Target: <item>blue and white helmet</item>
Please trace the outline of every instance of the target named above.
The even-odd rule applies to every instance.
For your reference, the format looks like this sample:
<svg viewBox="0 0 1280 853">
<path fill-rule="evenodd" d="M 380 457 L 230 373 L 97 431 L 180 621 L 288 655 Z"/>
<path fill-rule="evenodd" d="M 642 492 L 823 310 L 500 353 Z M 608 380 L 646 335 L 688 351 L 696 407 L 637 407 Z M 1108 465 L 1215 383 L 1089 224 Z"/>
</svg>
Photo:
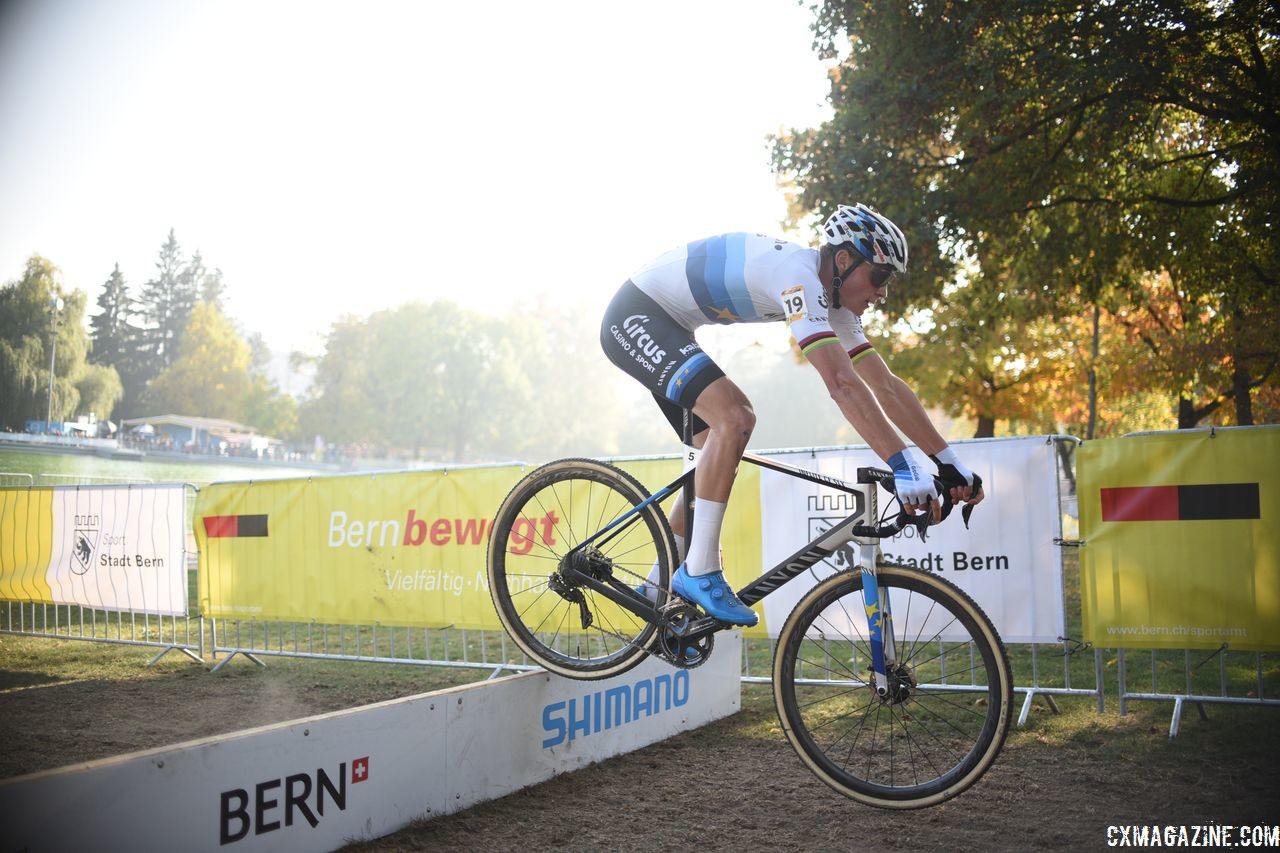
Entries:
<svg viewBox="0 0 1280 853">
<path fill-rule="evenodd" d="M 859 203 L 852 206 L 841 204 L 823 225 L 825 243 L 837 247 L 849 244 L 867 260 L 873 263 L 891 267 L 900 273 L 906 273 L 908 256 L 907 246 L 903 233 L 893 222 L 866 205 Z"/>
</svg>

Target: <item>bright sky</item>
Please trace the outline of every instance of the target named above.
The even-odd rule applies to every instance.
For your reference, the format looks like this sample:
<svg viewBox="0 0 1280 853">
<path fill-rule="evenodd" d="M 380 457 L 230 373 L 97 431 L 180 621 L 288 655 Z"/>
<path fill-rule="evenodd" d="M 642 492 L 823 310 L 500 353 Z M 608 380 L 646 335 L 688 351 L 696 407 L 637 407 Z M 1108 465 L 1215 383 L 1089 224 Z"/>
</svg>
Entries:
<svg viewBox="0 0 1280 853">
<path fill-rule="evenodd" d="M 787 127 L 811 127 L 828 115 L 826 70 L 811 48 L 810 12 L 792 0 L 654 0 L 631 4 L 562 0 L 465 2 L 320 2 L 300 0 L 13 0 L 0 5 L 0 282 L 17 279 L 31 253 L 43 254 L 61 268 L 65 287 L 87 292 L 90 311 L 117 261 L 134 293 L 154 274 L 158 249 L 172 226 L 188 258 L 196 250 L 225 276 L 228 314 L 279 352 L 299 347 L 317 353 L 331 322 L 347 312 L 362 315 L 417 299 L 449 298 L 478 310 L 541 292 L 580 309 L 593 329 L 612 291 L 643 261 L 680 242 L 731 229 L 780 234 L 786 204 L 769 166 L 766 136 Z"/>
</svg>

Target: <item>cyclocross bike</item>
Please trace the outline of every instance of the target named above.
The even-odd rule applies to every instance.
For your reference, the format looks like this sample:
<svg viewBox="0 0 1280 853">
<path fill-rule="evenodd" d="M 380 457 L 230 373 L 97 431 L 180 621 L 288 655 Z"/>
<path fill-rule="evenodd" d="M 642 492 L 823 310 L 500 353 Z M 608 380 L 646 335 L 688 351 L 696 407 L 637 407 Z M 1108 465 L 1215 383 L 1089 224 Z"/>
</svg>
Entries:
<svg viewBox="0 0 1280 853">
<path fill-rule="evenodd" d="M 818 583 L 799 600 L 777 636 L 772 672 L 773 693 L 782 729 L 805 763 L 832 789 L 871 806 L 902 809 L 935 805 L 965 790 L 989 768 L 1005 741 L 1013 711 L 1012 680 L 1004 645 L 987 617 L 968 595 L 934 573 L 878 562 L 878 542 L 914 524 L 923 532 L 927 519 L 902 514 L 877 525 L 876 483 L 893 492 L 892 472 L 861 467 L 855 484 L 747 453 L 745 461 L 854 496 L 854 511 L 736 593 L 749 607 L 802 574 L 811 573 Z M 712 655 L 715 633 L 729 627 L 669 592 L 670 577 L 678 565 L 674 539 L 660 503 L 682 488 L 690 507 L 693 467 L 652 496 L 636 478 L 611 464 L 589 459 L 565 459 L 541 466 L 522 479 L 499 506 L 488 549 L 488 580 L 498 616 L 512 639 L 531 659 L 548 670 L 574 679 L 600 679 L 624 673 L 652 654 L 682 669 L 699 665 Z M 857 568 L 834 572 L 825 562 L 839 551 Z M 656 563 L 658 584 L 647 589 L 646 580 Z"/>
</svg>

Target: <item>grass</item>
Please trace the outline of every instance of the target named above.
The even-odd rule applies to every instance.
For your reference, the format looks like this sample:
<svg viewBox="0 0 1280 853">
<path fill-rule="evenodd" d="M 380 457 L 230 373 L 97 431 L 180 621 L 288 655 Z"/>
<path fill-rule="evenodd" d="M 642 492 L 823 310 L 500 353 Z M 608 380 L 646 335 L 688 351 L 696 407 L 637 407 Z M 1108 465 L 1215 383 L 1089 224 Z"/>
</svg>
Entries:
<svg viewBox="0 0 1280 853">
<path fill-rule="evenodd" d="M 60 639 L 32 638 L 0 634 L 0 693 L 26 687 L 86 680 L 145 683 L 181 676 L 188 677 L 201 666 L 178 654 L 168 654 L 151 666 L 146 666 L 156 649 Z M 488 678 L 489 669 L 411 666 L 393 664 L 271 657 L 262 675 L 276 683 L 322 686 L 331 693 L 350 696 L 352 705 L 396 695 L 408 695 L 472 683 Z M 234 676 L 233 668 L 206 677 Z M 257 670 L 255 664 L 236 662 L 235 667 Z"/>
</svg>

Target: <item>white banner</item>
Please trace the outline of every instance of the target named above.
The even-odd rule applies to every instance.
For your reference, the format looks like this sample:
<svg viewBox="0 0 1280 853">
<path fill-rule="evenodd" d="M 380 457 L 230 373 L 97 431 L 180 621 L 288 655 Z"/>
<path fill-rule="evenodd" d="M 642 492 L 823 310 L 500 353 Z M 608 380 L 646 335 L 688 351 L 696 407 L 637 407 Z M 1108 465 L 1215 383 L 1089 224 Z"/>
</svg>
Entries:
<svg viewBox="0 0 1280 853">
<path fill-rule="evenodd" d="M 55 487 L 52 494 L 53 538 L 50 561 L 45 572 L 53 603 L 158 615 L 185 616 L 188 605 L 188 587 L 185 561 L 186 493 L 185 485 L 150 485 Z"/>
<path fill-rule="evenodd" d="M 958 442 L 957 450 L 964 462 L 983 478 L 988 497 L 975 508 L 968 531 L 961 522 L 959 508 L 942 525 L 929 529 L 927 541 L 921 541 L 913 528 L 881 544 L 884 560 L 937 572 L 967 592 L 988 615 L 1006 642 L 1056 642 L 1064 633 L 1061 552 L 1053 540 L 1061 534 L 1054 442 L 1043 437 Z M 777 472 L 761 470 L 762 554 L 766 569 L 783 561 L 820 533 L 853 511 L 852 496 Z M 796 601 L 821 578 L 849 567 L 857 557 L 853 544 L 813 569 L 816 577 L 801 576 L 762 600 L 769 634 L 776 637 Z M 853 482 L 858 467 L 888 467 L 867 448 L 769 454 L 780 462 Z M 878 495 L 882 514 L 893 501 L 882 489 Z"/>
<path fill-rule="evenodd" d="M 625 675 L 600 681 L 574 681 L 540 671 L 0 781 L 0 812 L 6 849 L 55 850 L 322 851 L 386 835 L 416 820 L 452 813 L 730 715 L 740 709 L 741 632 L 719 633 L 713 657 L 702 667 L 682 671 L 652 657 Z"/>
</svg>

